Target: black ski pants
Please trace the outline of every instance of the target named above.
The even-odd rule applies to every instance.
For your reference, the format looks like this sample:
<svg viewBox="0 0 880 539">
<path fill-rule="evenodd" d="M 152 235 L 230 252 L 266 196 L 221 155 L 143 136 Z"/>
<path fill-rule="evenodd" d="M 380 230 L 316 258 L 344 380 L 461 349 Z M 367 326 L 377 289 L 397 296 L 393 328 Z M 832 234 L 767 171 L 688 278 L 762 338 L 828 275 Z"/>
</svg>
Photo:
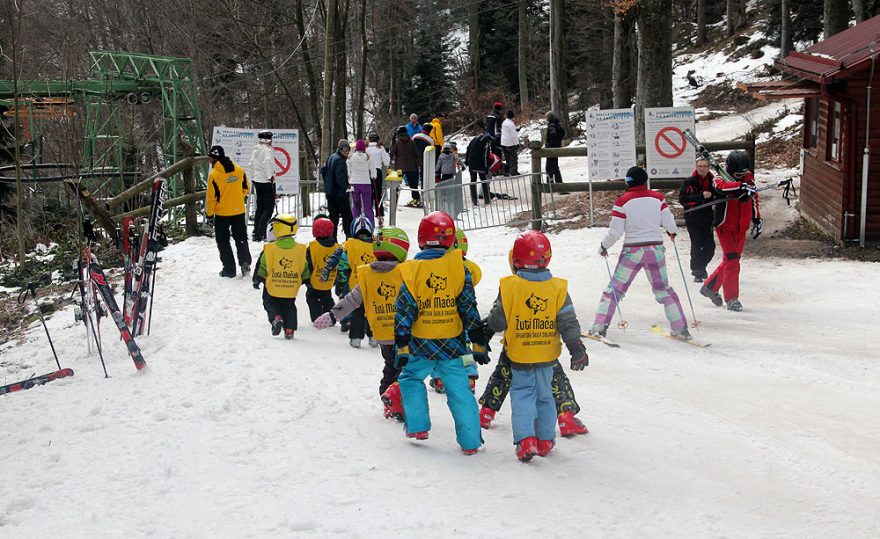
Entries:
<svg viewBox="0 0 880 539">
<path fill-rule="evenodd" d="M 507 166 L 507 170 L 509 175 L 518 175 L 518 156 L 517 152 L 518 146 L 502 146 L 503 151 L 504 155 L 504 159 Z"/>
<path fill-rule="evenodd" d="M 374 213 L 376 217 L 384 217 L 384 207 L 382 203 L 384 180 L 383 168 L 376 168 L 376 176 L 371 180 L 372 188 L 372 202 L 374 209 Z"/>
<path fill-rule="evenodd" d="M 478 401 L 480 405 L 490 408 L 496 412 L 500 410 L 509 392 L 512 375 L 509 358 L 503 350 L 493 372 L 490 376 L 483 394 Z M 570 410 L 575 416 L 580 410 L 569 380 L 558 361 L 553 370 L 552 391 L 557 407 L 557 415 Z"/>
<path fill-rule="evenodd" d="M 330 311 L 335 304 L 332 295 L 331 290 L 319 290 L 309 287 L 306 292 L 306 299 L 310 314 L 310 317 L 313 322 L 323 314 Z"/>
<path fill-rule="evenodd" d="M 485 172 L 481 172 L 470 170 L 470 180 L 471 182 L 470 187 L 472 203 L 475 207 L 478 203 L 477 184 L 478 180 L 485 182 L 481 184 L 482 196 L 486 204 L 491 203 L 491 198 L 489 184 L 487 180 L 487 175 Z"/>
<path fill-rule="evenodd" d="M 707 219 L 696 219 L 686 220 L 686 225 L 691 243 L 690 268 L 693 276 L 708 277 L 707 268 L 714 255 L 715 251 L 715 244 L 713 232 L 713 225 L 711 216 Z"/>
<path fill-rule="evenodd" d="M 349 196 L 347 195 L 342 197 L 332 196 L 327 196 L 327 204 L 329 216 L 334 225 L 334 236 L 336 236 L 339 223 L 342 221 L 343 231 L 346 238 L 351 236 L 352 215 Z"/>
<path fill-rule="evenodd" d="M 253 241 L 261 241 L 266 238 L 267 226 L 274 212 L 275 206 L 275 184 L 268 182 L 254 182 L 254 187 L 256 194 L 256 207 L 253 228 Z"/>
<path fill-rule="evenodd" d="M 563 182 L 560 169 L 559 170 L 558 158 L 547 158 L 545 170 L 549 178 L 550 183 L 561 183 Z"/>
<path fill-rule="evenodd" d="M 362 339 L 366 336 L 372 337 L 372 333 L 365 315 L 365 311 L 363 305 L 351 312 L 350 319 L 349 339 Z"/>
<path fill-rule="evenodd" d="M 252 261 L 247 238 L 246 215 L 244 213 L 233 216 L 214 216 L 215 238 L 224 272 L 233 275 L 237 273 L 235 259 L 230 243 L 230 234 L 234 242 L 239 266 L 251 265 Z"/>
<path fill-rule="evenodd" d="M 295 302 L 297 298 L 282 298 L 271 296 L 264 287 L 263 294 L 263 306 L 266 311 L 269 322 L 272 323 L 276 316 L 281 316 L 284 322 L 284 329 L 289 329 L 296 330 L 298 326 L 297 321 L 297 310 Z"/>
<path fill-rule="evenodd" d="M 396 354 L 396 350 L 394 344 L 382 344 L 380 347 L 381 354 L 384 360 L 383 376 L 380 382 L 379 389 L 380 396 L 385 392 L 390 385 L 397 381 L 399 375 L 402 370 L 395 366 Z"/>
</svg>

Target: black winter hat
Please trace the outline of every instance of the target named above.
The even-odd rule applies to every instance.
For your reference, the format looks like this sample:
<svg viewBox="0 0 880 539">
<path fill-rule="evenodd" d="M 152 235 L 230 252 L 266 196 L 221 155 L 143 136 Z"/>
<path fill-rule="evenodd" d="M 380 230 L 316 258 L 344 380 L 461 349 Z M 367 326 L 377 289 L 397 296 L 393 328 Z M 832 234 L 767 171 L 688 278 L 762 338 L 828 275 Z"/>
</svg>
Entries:
<svg viewBox="0 0 880 539">
<path fill-rule="evenodd" d="M 648 176 L 645 170 L 637 166 L 633 166 L 627 170 L 625 180 L 628 187 L 639 186 L 644 184 L 648 181 Z"/>
<path fill-rule="evenodd" d="M 226 158 L 224 148 L 218 145 L 216 145 L 211 147 L 208 153 L 209 157 L 220 160 L 221 159 Z"/>
</svg>

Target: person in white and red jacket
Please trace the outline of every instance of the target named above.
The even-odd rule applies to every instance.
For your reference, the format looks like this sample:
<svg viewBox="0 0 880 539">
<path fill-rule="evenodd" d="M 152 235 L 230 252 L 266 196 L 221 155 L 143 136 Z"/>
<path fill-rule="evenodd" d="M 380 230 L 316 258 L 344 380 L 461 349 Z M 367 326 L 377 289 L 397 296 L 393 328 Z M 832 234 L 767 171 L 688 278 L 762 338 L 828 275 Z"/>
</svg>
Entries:
<svg viewBox="0 0 880 539">
<path fill-rule="evenodd" d="M 667 280 L 663 231 L 674 241 L 678 230 L 674 218 L 662 194 L 647 187 L 648 175 L 644 169 L 636 166 L 630 168 L 626 174 L 627 191 L 615 201 L 608 232 L 600 243 L 599 254 L 604 257 L 608 256 L 607 250 L 623 236 L 625 241 L 613 276 L 602 296 L 590 333 L 604 337 L 617 307 L 617 302 L 621 300 L 639 271 L 644 269 L 650 282 L 656 300 L 663 306 L 673 336 L 685 340 L 691 339 L 686 320 L 679 298 Z"/>
<path fill-rule="evenodd" d="M 752 234 L 756 239 L 763 229 L 758 198 L 753 175 L 749 170 L 749 159 L 744 151 L 734 151 L 728 155 L 725 165 L 728 173 L 734 181 L 729 181 L 721 177 L 715 177 L 714 189 L 723 197 L 727 197 L 727 201 L 716 205 L 715 220 L 716 233 L 723 253 L 722 261 L 705 282 L 700 292 L 718 306 L 726 303 L 728 309 L 734 311 L 742 311 L 743 307 L 739 299 L 739 283 L 740 261 L 746 237 L 751 223 L 754 227 Z M 723 297 L 719 294 L 719 290 L 723 290 Z"/>
</svg>

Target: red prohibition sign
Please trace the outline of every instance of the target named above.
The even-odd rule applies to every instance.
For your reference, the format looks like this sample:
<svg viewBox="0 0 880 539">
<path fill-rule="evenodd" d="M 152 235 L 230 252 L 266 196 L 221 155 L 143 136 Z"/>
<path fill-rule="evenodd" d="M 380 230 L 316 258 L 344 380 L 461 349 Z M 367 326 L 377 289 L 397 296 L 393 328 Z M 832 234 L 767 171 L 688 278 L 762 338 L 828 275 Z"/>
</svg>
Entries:
<svg viewBox="0 0 880 539">
<path fill-rule="evenodd" d="M 279 147 L 274 147 L 275 152 L 280 152 L 286 159 L 286 164 L 282 164 L 276 157 L 275 159 L 275 163 L 280 170 L 277 174 L 277 176 L 282 176 L 290 170 L 291 166 L 291 158 L 288 152 L 284 149 Z"/>
<path fill-rule="evenodd" d="M 655 138 L 655 147 L 660 156 L 667 159 L 674 159 L 682 155 L 686 148 L 687 143 L 684 135 L 682 131 L 676 127 L 669 126 L 664 128 L 659 131 Z M 667 146 L 671 147 L 671 151 L 661 146 L 661 142 Z"/>
</svg>

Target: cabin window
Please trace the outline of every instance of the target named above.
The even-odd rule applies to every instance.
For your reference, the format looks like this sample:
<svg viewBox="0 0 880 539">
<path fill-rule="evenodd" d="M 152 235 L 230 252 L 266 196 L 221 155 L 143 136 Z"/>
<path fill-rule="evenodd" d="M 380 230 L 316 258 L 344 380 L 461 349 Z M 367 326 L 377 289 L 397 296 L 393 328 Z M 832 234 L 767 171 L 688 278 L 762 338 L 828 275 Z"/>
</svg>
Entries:
<svg viewBox="0 0 880 539">
<path fill-rule="evenodd" d="M 807 98 L 805 105 L 806 111 L 806 123 L 804 148 L 816 148 L 818 145 L 819 111 L 820 102 L 818 97 Z"/>
<path fill-rule="evenodd" d="M 832 161 L 840 161 L 841 159 L 842 106 L 840 102 L 832 102 L 829 104 L 828 133 L 828 139 L 827 155 L 826 159 Z"/>
</svg>

